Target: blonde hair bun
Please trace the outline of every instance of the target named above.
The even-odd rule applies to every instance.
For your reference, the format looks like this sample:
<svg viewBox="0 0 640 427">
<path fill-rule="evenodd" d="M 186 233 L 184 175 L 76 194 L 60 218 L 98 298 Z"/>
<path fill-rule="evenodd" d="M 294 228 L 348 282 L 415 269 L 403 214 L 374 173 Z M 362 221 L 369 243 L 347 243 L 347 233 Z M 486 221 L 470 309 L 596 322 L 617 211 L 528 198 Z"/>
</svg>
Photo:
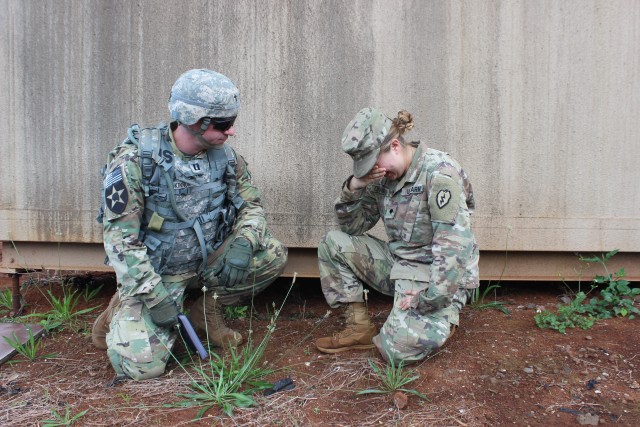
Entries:
<svg viewBox="0 0 640 427">
<path fill-rule="evenodd" d="M 414 126 L 413 117 L 410 113 L 405 110 L 398 111 L 397 117 L 393 119 L 393 124 L 398 131 L 401 136 L 406 132 L 412 130 Z"/>
</svg>

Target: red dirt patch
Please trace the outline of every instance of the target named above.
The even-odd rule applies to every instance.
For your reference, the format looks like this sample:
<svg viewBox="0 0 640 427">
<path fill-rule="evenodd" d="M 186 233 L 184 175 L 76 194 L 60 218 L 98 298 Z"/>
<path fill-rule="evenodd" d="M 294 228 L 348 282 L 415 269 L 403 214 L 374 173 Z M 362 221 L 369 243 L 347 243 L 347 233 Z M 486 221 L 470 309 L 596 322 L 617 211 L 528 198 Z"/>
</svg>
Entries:
<svg viewBox="0 0 640 427">
<path fill-rule="evenodd" d="M 357 395 L 358 390 L 380 388 L 366 359 L 381 360 L 375 351 L 323 355 L 312 346 L 315 339 L 338 330 L 341 323 L 337 310 L 323 320 L 328 308 L 316 280 L 298 280 L 283 309 L 264 358 L 267 365 L 280 370 L 269 377 L 272 382 L 290 375 L 296 387 L 292 390 L 258 398 L 259 407 L 236 410 L 232 419 L 216 408 L 207 412 L 203 421 L 191 422 L 198 410 L 162 407 L 183 400 L 176 394 L 188 392 L 189 374 L 176 365 L 162 378 L 141 382 L 127 382 L 111 388 L 104 387 L 114 375 L 105 353 L 92 348 L 88 334 L 91 323 L 101 310 L 85 315 L 75 331 L 68 329 L 42 338 L 41 354 L 56 353 L 55 357 L 0 366 L 0 425 L 36 425 L 43 420 L 52 418 L 52 408 L 64 415 L 67 407 L 72 415 L 88 410 L 76 425 L 261 425 L 342 426 L 395 425 L 404 426 L 441 425 L 498 425 L 561 426 L 593 423 L 630 426 L 640 425 L 640 345 L 637 320 L 613 319 L 599 322 L 590 330 L 569 330 L 566 335 L 535 327 L 534 316 L 538 307 L 554 308 L 565 288 L 549 283 L 506 283 L 499 291 L 498 299 L 508 302 L 509 316 L 495 310 L 478 311 L 466 306 L 461 316 L 461 326 L 442 351 L 418 365 L 406 368 L 416 370 L 420 378 L 406 386 L 428 396 L 427 402 L 409 393 L 405 409 L 397 409 L 392 395 Z M 282 279 L 254 301 L 254 319 L 250 325 L 258 339 L 263 336 L 275 303 L 279 307 L 291 280 Z M 61 286 L 34 280 L 33 284 L 22 285 L 28 313 L 45 312 L 50 308 L 44 296 L 47 288 L 61 296 Z M 79 309 L 96 305 L 105 308 L 115 287 L 112 275 L 101 275 L 77 280 L 83 290 L 84 282 L 103 283 L 104 287 L 96 299 L 80 305 Z M 378 327 L 382 325 L 390 307 L 390 299 L 370 292 L 369 311 Z M 230 325 L 246 334 L 250 320 L 230 320 Z M 13 361 L 25 360 L 19 355 Z"/>
</svg>

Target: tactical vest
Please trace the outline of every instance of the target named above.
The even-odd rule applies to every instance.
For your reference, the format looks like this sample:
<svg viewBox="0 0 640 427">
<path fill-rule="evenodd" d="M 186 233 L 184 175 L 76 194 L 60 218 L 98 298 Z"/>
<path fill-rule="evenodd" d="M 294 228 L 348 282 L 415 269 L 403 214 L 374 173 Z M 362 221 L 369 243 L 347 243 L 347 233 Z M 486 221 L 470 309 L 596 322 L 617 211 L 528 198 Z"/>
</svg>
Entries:
<svg viewBox="0 0 640 427">
<path fill-rule="evenodd" d="M 146 245 L 149 258 L 156 272 L 160 274 L 178 274 L 196 271 L 204 267 L 208 255 L 217 249 L 232 231 L 237 212 L 245 204 L 236 189 L 236 158 L 234 153 L 226 144 L 218 149 L 208 149 L 204 157 L 186 160 L 174 155 L 170 145 L 167 127 L 141 129 L 134 124 L 128 131 L 129 140 L 137 146 L 142 177 L 145 205 L 139 239 Z"/>
</svg>

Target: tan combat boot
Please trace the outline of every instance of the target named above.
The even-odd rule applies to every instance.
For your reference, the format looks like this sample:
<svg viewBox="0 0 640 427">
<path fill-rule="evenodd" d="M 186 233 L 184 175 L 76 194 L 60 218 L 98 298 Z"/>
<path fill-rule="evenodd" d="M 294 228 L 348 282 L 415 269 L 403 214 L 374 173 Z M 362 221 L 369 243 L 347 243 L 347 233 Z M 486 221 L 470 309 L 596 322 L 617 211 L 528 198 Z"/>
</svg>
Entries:
<svg viewBox="0 0 640 427">
<path fill-rule="evenodd" d="M 315 344 L 319 351 L 326 353 L 337 353 L 354 349 L 359 350 L 375 348 L 372 339 L 377 333 L 376 327 L 372 323 L 369 318 L 366 305 L 362 302 L 356 303 L 349 303 L 346 308 L 346 328 L 339 333 L 331 337 L 324 337 L 317 340 Z"/>
<path fill-rule="evenodd" d="M 95 321 L 92 328 L 92 342 L 95 347 L 101 350 L 107 350 L 106 336 L 110 329 L 110 323 L 114 313 L 120 305 L 120 301 L 118 292 L 116 292 L 111 299 L 107 309 L 101 313 Z"/>
<path fill-rule="evenodd" d="M 244 342 L 241 334 L 225 325 L 223 315 L 223 306 L 210 296 L 203 295 L 194 303 L 189 314 L 189 318 L 192 324 L 197 331 L 207 334 L 210 342 L 215 345 L 221 347 L 231 346 L 235 348 Z"/>
</svg>

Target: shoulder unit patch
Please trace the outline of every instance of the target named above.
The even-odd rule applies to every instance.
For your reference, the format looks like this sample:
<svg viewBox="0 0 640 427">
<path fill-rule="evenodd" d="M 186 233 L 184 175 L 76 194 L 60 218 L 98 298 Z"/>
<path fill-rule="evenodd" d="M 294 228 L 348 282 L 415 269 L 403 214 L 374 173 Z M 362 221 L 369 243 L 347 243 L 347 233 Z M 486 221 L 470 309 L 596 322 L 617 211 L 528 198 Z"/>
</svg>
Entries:
<svg viewBox="0 0 640 427">
<path fill-rule="evenodd" d="M 441 209 L 445 207 L 449 202 L 451 197 L 451 192 L 447 189 L 442 189 L 444 190 L 440 190 L 436 196 L 436 202 L 439 208 Z"/>
<path fill-rule="evenodd" d="M 454 224 L 460 208 L 460 201 L 462 189 L 454 180 L 447 176 L 443 175 L 436 175 L 433 179 L 432 186 L 429 195 L 429 204 L 431 217 L 432 221 Z"/>
<path fill-rule="evenodd" d="M 128 192 L 123 180 L 121 167 L 118 167 L 109 173 L 105 179 L 104 186 L 104 198 L 107 208 L 115 214 L 120 214 L 124 212 L 128 202 Z"/>
</svg>

